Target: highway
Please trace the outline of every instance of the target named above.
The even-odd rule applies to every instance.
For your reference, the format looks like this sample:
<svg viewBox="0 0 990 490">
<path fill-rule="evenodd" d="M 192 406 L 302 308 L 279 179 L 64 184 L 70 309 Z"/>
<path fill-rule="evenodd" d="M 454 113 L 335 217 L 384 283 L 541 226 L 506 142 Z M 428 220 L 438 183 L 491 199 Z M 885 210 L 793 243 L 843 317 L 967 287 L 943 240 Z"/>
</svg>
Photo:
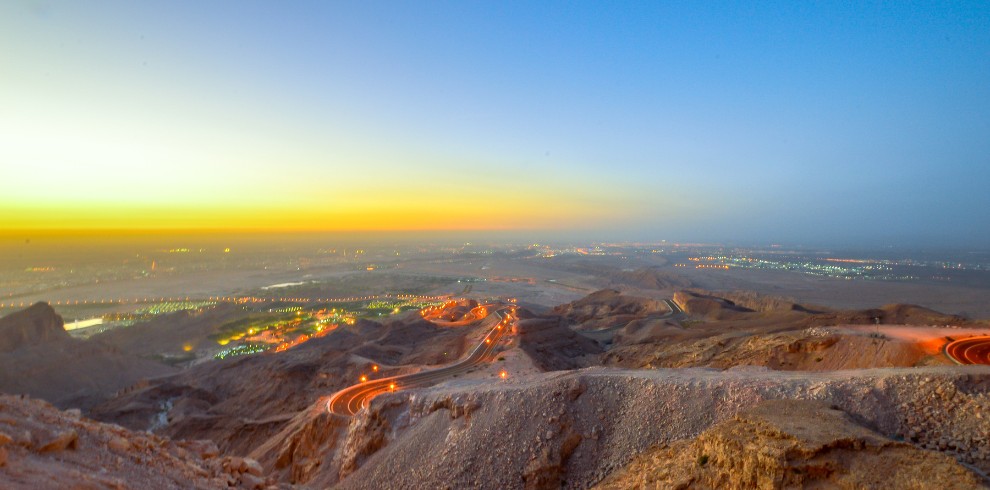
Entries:
<svg viewBox="0 0 990 490">
<path fill-rule="evenodd" d="M 412 388 L 428 386 L 466 372 L 479 364 L 493 359 L 498 342 L 515 319 L 511 312 L 512 306 L 503 306 L 490 312 L 482 322 L 489 322 L 491 329 L 467 357 L 450 365 L 426 371 L 362 382 L 344 389 L 331 396 L 326 405 L 328 413 L 348 417 L 354 415 L 372 399 L 379 394 Z"/>
<path fill-rule="evenodd" d="M 945 354 L 954 361 L 960 364 L 990 364 L 990 336 L 980 336 L 957 340 L 949 343 L 945 347 Z"/>
<path fill-rule="evenodd" d="M 38 301 L 45 301 L 54 306 L 100 306 L 150 304 L 180 302 L 223 302 L 240 304 L 251 303 L 273 303 L 277 302 L 306 303 L 340 303 L 357 302 L 383 299 L 435 301 L 442 300 L 449 300 L 452 295 L 433 296 L 406 294 L 387 294 L 347 297 L 327 297 L 323 298 L 309 297 L 283 297 L 267 296 L 263 297 L 249 296 L 160 297 L 110 298 L 98 299 L 90 298 L 81 300 L 77 299 L 43 299 L 37 300 L 0 302 L 0 310 L 7 309 L 25 308 Z"/>
</svg>

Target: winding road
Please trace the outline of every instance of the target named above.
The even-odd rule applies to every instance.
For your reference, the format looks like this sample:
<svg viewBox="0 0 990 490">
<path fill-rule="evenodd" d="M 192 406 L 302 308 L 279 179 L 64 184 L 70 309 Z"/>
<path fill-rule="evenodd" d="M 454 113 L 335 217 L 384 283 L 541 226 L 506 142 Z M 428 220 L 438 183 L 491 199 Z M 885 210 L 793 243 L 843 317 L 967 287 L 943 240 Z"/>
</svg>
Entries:
<svg viewBox="0 0 990 490">
<path fill-rule="evenodd" d="M 990 364 L 990 336 L 981 336 L 957 340 L 951 342 L 945 346 L 945 354 L 954 361 L 960 364 Z"/>
<path fill-rule="evenodd" d="M 489 312 L 482 322 L 494 322 L 491 329 L 467 357 L 450 365 L 427 371 L 367 381 L 346 388 L 332 395 L 326 405 L 328 413 L 348 417 L 354 415 L 372 399 L 380 394 L 411 388 L 429 386 L 457 375 L 465 373 L 482 362 L 490 361 L 494 356 L 496 347 L 499 341 L 515 319 L 512 306 L 502 306 Z"/>
</svg>

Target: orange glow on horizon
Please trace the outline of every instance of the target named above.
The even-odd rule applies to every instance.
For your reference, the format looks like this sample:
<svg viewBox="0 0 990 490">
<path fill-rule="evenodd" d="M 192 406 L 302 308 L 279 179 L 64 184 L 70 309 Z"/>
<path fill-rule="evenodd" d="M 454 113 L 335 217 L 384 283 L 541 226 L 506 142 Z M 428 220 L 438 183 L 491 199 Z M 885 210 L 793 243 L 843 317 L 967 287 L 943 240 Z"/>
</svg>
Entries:
<svg viewBox="0 0 990 490">
<path fill-rule="evenodd" d="M 127 232 L 132 231 L 234 231 L 255 232 L 278 231 L 321 232 L 434 231 L 438 230 L 465 231 L 547 229 L 565 229 L 583 224 L 577 217 L 561 216 L 555 218 L 548 216 L 488 212 L 468 217 L 460 213 L 435 213 L 409 214 L 386 212 L 336 215 L 313 212 L 286 212 L 232 213 L 220 212 L 187 213 L 162 210 L 145 212 L 104 212 L 97 210 L 87 214 L 77 211 L 55 212 L 39 211 L 17 212 L 0 208 L 0 230 L 17 231 L 63 231 L 67 233 L 93 231 Z"/>
<path fill-rule="evenodd" d="M 171 230 L 194 231 L 340 231 L 416 231 L 553 230 L 579 228 L 636 219 L 642 212 L 641 208 L 619 198 L 588 195 L 581 191 L 535 189 L 525 183 L 512 184 L 508 192 L 494 192 L 486 186 L 465 191 L 441 189 L 407 189 L 388 186 L 373 191 L 356 189 L 343 190 L 336 193 L 304 192 L 269 189 L 262 192 L 247 190 L 241 196 L 221 202 L 199 201 L 182 194 L 143 203 L 132 198 L 115 201 L 88 201 L 86 197 L 26 201 L 10 196 L 0 196 L 0 230 L 131 230 L 138 231 Z"/>
</svg>

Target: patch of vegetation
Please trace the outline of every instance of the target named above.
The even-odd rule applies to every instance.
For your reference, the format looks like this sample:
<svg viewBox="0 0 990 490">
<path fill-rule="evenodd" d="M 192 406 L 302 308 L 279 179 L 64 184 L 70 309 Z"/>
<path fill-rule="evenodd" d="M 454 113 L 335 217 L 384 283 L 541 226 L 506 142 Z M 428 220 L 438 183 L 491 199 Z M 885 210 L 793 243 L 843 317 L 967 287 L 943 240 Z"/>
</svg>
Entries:
<svg viewBox="0 0 990 490">
<path fill-rule="evenodd" d="M 503 355 L 502 357 L 498 357 L 497 360 L 500 361 L 504 361 L 505 359 L 505 358 Z"/>
<path fill-rule="evenodd" d="M 698 457 L 697 462 L 698 466 L 701 467 L 705 467 L 707 464 L 709 460 L 709 456 L 707 454 L 703 454 Z"/>
<path fill-rule="evenodd" d="M 817 357 L 816 359 L 815 357 L 815 362 L 820 362 L 824 359 L 821 357 Z"/>
</svg>

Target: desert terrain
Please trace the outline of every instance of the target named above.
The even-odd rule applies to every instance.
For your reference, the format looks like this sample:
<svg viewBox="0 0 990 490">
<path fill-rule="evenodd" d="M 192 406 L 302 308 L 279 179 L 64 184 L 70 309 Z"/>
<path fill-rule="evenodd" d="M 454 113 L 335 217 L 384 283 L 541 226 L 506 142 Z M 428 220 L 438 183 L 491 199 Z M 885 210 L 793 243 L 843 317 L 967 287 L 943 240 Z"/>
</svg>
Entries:
<svg viewBox="0 0 990 490">
<path fill-rule="evenodd" d="M 68 295 L 124 291 L 143 281 L 150 292 L 166 282 L 178 290 L 200 272 L 163 279 L 141 277 L 20 294 L 18 301 L 58 293 L 62 299 L 41 301 L 0 318 L 0 450 L 0 482 L 10 488 L 33 488 L 45 466 L 54 468 L 36 488 L 80 480 L 94 487 L 223 488 L 784 488 L 799 486 L 850 488 L 927 488 L 936 479 L 949 488 L 979 488 L 988 485 L 990 425 L 990 366 L 961 365 L 944 350 L 953 341 L 990 335 L 990 322 L 967 312 L 980 311 L 979 287 L 950 299 L 952 288 L 936 289 L 920 305 L 894 301 L 917 283 L 841 280 L 845 293 L 829 296 L 833 280 L 784 271 L 678 270 L 675 259 L 630 253 L 623 256 L 549 255 L 543 248 L 509 253 L 466 252 L 390 255 L 328 263 L 307 268 L 240 271 L 226 279 L 254 277 L 235 287 L 200 283 L 201 291 L 155 305 L 137 301 L 86 305 L 104 324 L 67 332 L 61 310 L 82 311 Z M 361 396 L 353 413 L 331 409 L 335 393 L 365 383 L 381 387 Z M 729 274 L 750 274 L 746 283 Z M 956 305 L 944 313 L 933 305 Z"/>
</svg>

